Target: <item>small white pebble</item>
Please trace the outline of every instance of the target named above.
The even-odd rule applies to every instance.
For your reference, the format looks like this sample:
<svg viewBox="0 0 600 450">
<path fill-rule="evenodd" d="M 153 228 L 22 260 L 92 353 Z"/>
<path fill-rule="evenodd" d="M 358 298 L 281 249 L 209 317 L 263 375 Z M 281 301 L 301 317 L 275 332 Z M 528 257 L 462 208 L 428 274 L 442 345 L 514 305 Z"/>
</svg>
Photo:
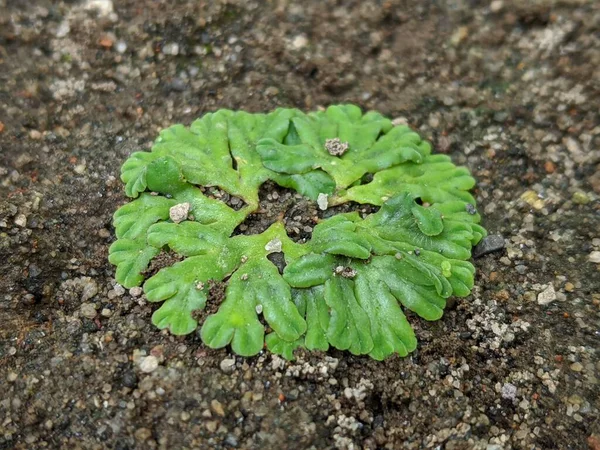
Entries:
<svg viewBox="0 0 600 450">
<path fill-rule="evenodd" d="M 84 5 L 84 10 L 96 10 L 100 16 L 109 16 L 114 10 L 112 0 L 88 0 Z"/>
<path fill-rule="evenodd" d="M 83 277 L 84 284 L 81 296 L 81 302 L 85 302 L 90 299 L 97 295 L 99 291 L 97 284 L 95 281 L 88 277 Z"/>
<path fill-rule="evenodd" d="M 24 214 L 20 214 L 15 217 L 14 222 L 17 226 L 22 227 L 24 228 L 26 225 L 27 219 L 25 215 Z"/>
<path fill-rule="evenodd" d="M 83 163 L 83 164 L 76 165 L 73 170 L 74 170 L 74 172 L 80 175 L 84 174 L 86 170 L 86 164 Z"/>
<path fill-rule="evenodd" d="M 501 387 L 501 392 L 502 398 L 512 400 L 514 400 L 517 394 L 517 388 L 514 384 L 510 383 L 506 383 Z"/>
<path fill-rule="evenodd" d="M 162 53 L 173 56 L 177 56 L 179 53 L 179 45 L 176 43 L 169 43 L 165 45 L 164 45 L 162 49 Z"/>
<path fill-rule="evenodd" d="M 327 194 L 323 193 L 319 193 L 318 197 L 317 198 L 317 202 L 319 209 L 324 211 L 325 210 L 328 208 L 328 198 Z"/>
<path fill-rule="evenodd" d="M 308 43 L 308 40 L 306 36 L 302 35 L 299 35 L 294 38 L 292 42 L 292 46 L 296 49 L 301 49 L 305 47 Z"/>
<path fill-rule="evenodd" d="M 349 146 L 348 142 L 343 142 L 338 138 L 334 138 L 332 139 L 327 139 L 325 142 L 325 147 L 329 154 L 333 156 L 341 157 L 345 153 L 349 150 Z"/>
<path fill-rule="evenodd" d="M 121 296 L 125 294 L 125 288 L 121 285 L 117 283 L 118 284 L 115 284 L 114 288 L 113 288 L 117 296 Z"/>
<path fill-rule="evenodd" d="M 545 290 L 538 294 L 537 300 L 538 304 L 543 305 L 547 305 L 551 303 L 556 300 L 556 293 L 552 284 L 550 284 Z"/>
<path fill-rule="evenodd" d="M 225 373 L 232 373 L 235 369 L 235 365 L 236 361 L 235 358 L 225 358 L 227 359 L 223 359 L 220 363 L 220 369 Z"/>
<path fill-rule="evenodd" d="M 65 37 L 69 34 L 70 30 L 69 20 L 63 20 L 59 25 L 56 31 L 56 36 L 57 38 L 61 38 Z"/>
<path fill-rule="evenodd" d="M 169 213 L 170 219 L 175 223 L 179 223 L 187 219 L 188 214 L 190 210 L 190 204 L 186 202 L 184 203 L 178 204 L 170 208 Z"/>
<path fill-rule="evenodd" d="M 501 11 L 504 5 L 502 0 L 495 0 L 490 3 L 490 10 L 495 13 Z"/>
<path fill-rule="evenodd" d="M 143 290 L 141 287 L 137 286 L 136 287 L 132 287 L 129 291 L 129 294 L 133 297 L 138 297 L 142 295 L 143 291 Z"/>
<path fill-rule="evenodd" d="M 123 41 L 118 41 L 115 46 L 116 51 L 121 54 L 125 53 L 125 52 L 127 49 L 127 44 Z"/>
<path fill-rule="evenodd" d="M 588 258 L 590 262 L 595 263 L 600 263 L 600 251 L 593 251 L 589 254 Z"/>
<path fill-rule="evenodd" d="M 151 356 L 142 357 L 140 360 L 139 366 L 141 371 L 145 373 L 150 373 L 157 369 L 159 364 L 158 360 L 156 356 L 150 355 Z"/>
<path fill-rule="evenodd" d="M 274 253 L 281 252 L 282 250 L 282 241 L 278 238 L 274 238 L 265 245 L 265 250 L 270 253 Z"/>
<path fill-rule="evenodd" d="M 404 125 L 408 125 L 408 121 L 407 118 L 403 117 L 398 117 L 392 120 L 392 125 L 397 126 Z"/>
</svg>

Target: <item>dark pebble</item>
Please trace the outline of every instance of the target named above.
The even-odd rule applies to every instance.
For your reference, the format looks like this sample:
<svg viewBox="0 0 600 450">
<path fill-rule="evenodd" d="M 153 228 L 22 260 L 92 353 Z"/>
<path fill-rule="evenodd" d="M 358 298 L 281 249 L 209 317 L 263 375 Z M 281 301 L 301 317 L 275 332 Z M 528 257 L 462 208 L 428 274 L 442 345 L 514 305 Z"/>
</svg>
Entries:
<svg viewBox="0 0 600 450">
<path fill-rule="evenodd" d="M 267 257 L 277 268 L 280 274 L 282 274 L 284 269 L 285 269 L 286 265 L 284 254 L 281 252 L 276 252 L 274 253 L 270 253 Z"/>
<path fill-rule="evenodd" d="M 40 311 L 36 311 L 33 316 L 34 320 L 38 323 L 42 323 L 47 321 L 48 319 L 46 315 L 42 312 Z"/>
<path fill-rule="evenodd" d="M 467 213 L 471 215 L 474 215 L 478 212 L 473 204 L 468 204 L 467 203 L 466 208 Z"/>
<path fill-rule="evenodd" d="M 472 254 L 473 258 L 478 258 L 487 254 L 502 250 L 505 246 L 504 238 L 499 235 L 490 235 L 484 238 L 483 238 L 481 242 L 474 247 Z"/>
<path fill-rule="evenodd" d="M 138 380 L 136 374 L 131 370 L 126 370 L 123 374 L 121 380 L 122 385 L 129 388 L 134 388 L 138 385 Z"/>
<path fill-rule="evenodd" d="M 82 328 L 84 332 L 93 333 L 97 332 L 99 331 L 98 326 L 94 321 L 86 319 L 82 320 L 83 325 Z"/>
</svg>

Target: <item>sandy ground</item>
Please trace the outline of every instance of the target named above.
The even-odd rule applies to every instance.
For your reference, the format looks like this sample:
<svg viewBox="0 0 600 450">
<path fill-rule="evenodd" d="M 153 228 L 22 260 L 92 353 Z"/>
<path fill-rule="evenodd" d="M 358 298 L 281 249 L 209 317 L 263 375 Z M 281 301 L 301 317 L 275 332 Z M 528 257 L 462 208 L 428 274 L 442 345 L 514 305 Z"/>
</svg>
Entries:
<svg viewBox="0 0 600 450">
<path fill-rule="evenodd" d="M 213 449 L 217 448 L 278 449 L 600 449 L 600 363 L 598 359 L 600 336 L 600 3 L 594 0 L 532 1 L 294 1 L 104 0 L 68 1 L 0 0 L 0 449 L 76 448 L 85 449 Z M 114 283 L 114 269 L 107 261 L 107 248 L 114 239 L 110 215 L 126 200 L 118 177 L 120 165 L 132 151 L 148 148 L 160 129 L 175 123 L 188 123 L 205 112 L 223 108 L 268 111 L 279 105 L 309 109 L 349 101 L 404 120 L 433 142 L 435 151 L 450 154 L 455 162 L 468 166 L 479 181 L 476 193 L 487 230 L 505 237 L 506 250 L 476 259 L 477 277 L 472 296 L 455 302 L 440 321 L 430 323 L 411 317 L 421 345 L 411 356 L 378 362 L 340 352 L 302 354 L 291 364 L 268 354 L 246 359 L 204 347 L 196 334 L 178 339 L 150 325 L 153 306 Z M 144 373 L 139 364 L 145 355 L 155 355 L 160 365 Z"/>
</svg>

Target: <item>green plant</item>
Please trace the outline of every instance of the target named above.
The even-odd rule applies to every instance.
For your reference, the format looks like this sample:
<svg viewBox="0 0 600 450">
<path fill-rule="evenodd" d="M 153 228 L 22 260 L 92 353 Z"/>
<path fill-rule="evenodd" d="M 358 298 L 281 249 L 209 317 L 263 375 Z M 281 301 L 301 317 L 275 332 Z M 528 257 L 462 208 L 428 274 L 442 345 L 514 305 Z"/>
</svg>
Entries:
<svg viewBox="0 0 600 450">
<path fill-rule="evenodd" d="M 152 323 L 177 335 L 192 333 L 198 325 L 191 312 L 205 307 L 211 283 L 227 280 L 226 297 L 215 314 L 208 315 L 201 329 L 202 340 L 213 349 L 230 345 L 238 355 L 255 355 L 267 344 L 270 350 L 291 359 L 297 346 L 326 351 L 329 346 L 382 359 L 394 353 L 404 356 L 416 348 L 416 338 L 399 304 L 428 320 L 440 319 L 448 296 L 467 296 L 473 286 L 474 266 L 469 262 L 471 247 L 485 235 L 470 192 L 475 182 L 466 168 L 456 167 L 446 155 L 430 155 L 430 145 L 405 126 L 393 126 L 390 120 L 375 112 L 363 114 L 357 106 L 342 105 L 307 114 L 294 109 L 278 109 L 266 115 L 222 110 L 204 115 L 188 128 L 178 124 L 162 131 L 151 152 L 136 152 L 122 165 L 122 177 L 127 195 L 135 199 L 115 212 L 114 223 L 118 240 L 111 245 L 109 260 L 117 266 L 116 280 L 127 288 L 141 284 L 150 261 L 162 251 L 172 251 L 186 259 L 160 270 L 143 284 L 148 301 L 164 303 L 153 313 Z M 289 238 L 282 223 L 276 222 L 260 235 L 233 235 L 235 228 L 258 207 L 258 189 L 267 179 L 297 191 L 325 207 L 352 201 L 380 206 L 379 211 L 362 219 L 357 212 L 336 215 L 317 224 L 309 242 L 300 245 Z M 215 186 L 244 201 L 242 209 L 235 210 L 222 201 L 205 195 L 199 186 Z M 266 257 L 273 252 L 283 252 L 286 265 L 283 273 Z M 271 330 L 267 337 L 260 315 Z"/>
</svg>

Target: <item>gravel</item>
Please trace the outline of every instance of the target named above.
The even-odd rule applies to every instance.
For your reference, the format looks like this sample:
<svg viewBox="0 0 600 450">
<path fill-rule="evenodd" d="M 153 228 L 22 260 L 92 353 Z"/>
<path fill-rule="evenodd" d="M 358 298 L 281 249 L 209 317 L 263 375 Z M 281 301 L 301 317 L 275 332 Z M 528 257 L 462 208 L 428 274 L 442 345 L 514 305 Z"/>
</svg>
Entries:
<svg viewBox="0 0 600 450">
<path fill-rule="evenodd" d="M 563 1 L 423 2 L 416 1 L 196 2 L 86 0 L 65 2 L 0 0 L 0 296 L 0 448 L 159 448 L 488 449 L 600 448 L 598 335 L 600 328 L 600 215 L 600 125 L 598 84 L 600 4 L 592 0 Z M 172 336 L 150 324 L 158 305 L 146 302 L 142 289 L 117 286 L 106 252 L 114 237 L 111 215 L 125 201 L 119 168 L 131 152 L 149 149 L 159 130 L 174 123 L 188 124 L 203 113 L 221 108 L 267 111 L 279 106 L 310 110 L 341 102 L 352 102 L 410 125 L 458 164 L 468 167 L 476 178 L 477 210 L 496 245 L 473 261 L 478 271 L 471 296 L 450 300 L 442 319 L 429 323 L 406 311 L 420 344 L 412 355 L 379 362 L 338 351 L 300 352 L 292 363 L 266 352 L 251 358 L 231 357 L 226 349 L 206 349 L 198 335 Z M 261 210 L 240 232 L 257 232 L 286 210 L 295 210 L 283 219 L 288 230 L 299 241 L 308 237 L 318 218 L 338 210 L 322 210 L 269 183 L 262 191 Z"/>
<path fill-rule="evenodd" d="M 154 371 L 158 368 L 159 364 L 158 358 L 156 356 L 150 355 L 151 356 L 144 357 L 140 359 L 139 366 L 141 371 L 145 373 L 150 373 Z"/>
<path fill-rule="evenodd" d="M 599 263 L 600 265 L 600 251 L 594 251 L 590 253 L 588 257 L 588 260 L 593 263 Z"/>
<path fill-rule="evenodd" d="M 537 299 L 538 304 L 545 306 L 551 303 L 557 299 L 556 293 L 552 284 L 549 285 L 549 286 L 540 293 L 538 294 Z"/>
<path fill-rule="evenodd" d="M 221 370 L 225 373 L 233 373 L 235 370 L 235 362 L 236 364 L 235 358 L 226 359 L 228 358 L 221 360 L 220 366 Z"/>
</svg>

